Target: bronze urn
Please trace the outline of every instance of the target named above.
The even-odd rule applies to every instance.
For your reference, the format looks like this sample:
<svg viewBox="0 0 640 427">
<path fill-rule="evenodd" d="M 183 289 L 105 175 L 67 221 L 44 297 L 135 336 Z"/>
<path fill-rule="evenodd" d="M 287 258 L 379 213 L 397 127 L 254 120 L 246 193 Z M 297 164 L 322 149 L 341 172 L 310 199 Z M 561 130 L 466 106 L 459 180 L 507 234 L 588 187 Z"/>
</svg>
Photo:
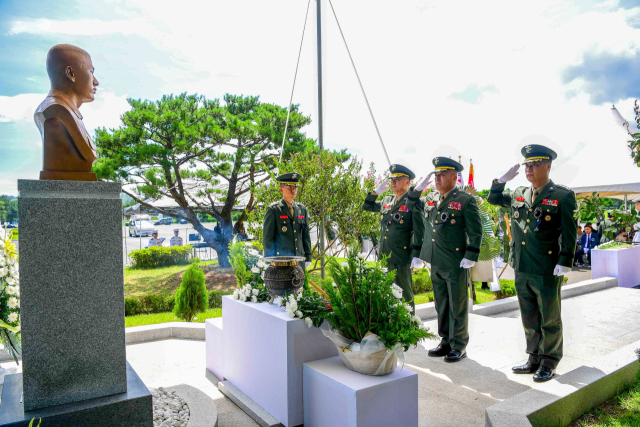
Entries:
<svg viewBox="0 0 640 427">
<path fill-rule="evenodd" d="M 271 295 L 278 297 L 282 296 L 286 293 L 288 294 L 295 293 L 303 287 L 305 278 L 304 270 L 300 266 L 298 262 L 305 261 L 305 257 L 293 256 L 277 256 L 275 257 L 265 257 L 264 260 L 269 263 L 269 267 L 264 271 L 264 283 Z"/>
</svg>

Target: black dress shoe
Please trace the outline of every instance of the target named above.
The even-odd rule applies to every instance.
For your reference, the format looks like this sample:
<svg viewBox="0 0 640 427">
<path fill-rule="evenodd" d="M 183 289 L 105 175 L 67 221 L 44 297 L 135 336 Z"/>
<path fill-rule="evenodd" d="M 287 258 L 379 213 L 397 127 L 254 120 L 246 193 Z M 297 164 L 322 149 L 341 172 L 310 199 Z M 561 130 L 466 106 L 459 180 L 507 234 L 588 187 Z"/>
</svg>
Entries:
<svg viewBox="0 0 640 427">
<path fill-rule="evenodd" d="M 540 366 L 538 370 L 536 372 L 533 377 L 534 382 L 545 382 L 550 380 L 556 376 L 555 369 L 543 366 Z"/>
<path fill-rule="evenodd" d="M 527 361 L 524 365 L 512 367 L 512 371 L 517 374 L 530 374 L 535 373 L 538 369 L 540 365 L 538 364 L 534 364 L 529 361 Z"/>
<path fill-rule="evenodd" d="M 467 357 L 466 351 L 451 350 L 449 354 L 448 355 L 444 357 L 444 361 L 447 362 L 451 363 L 453 362 L 457 362 Z"/>
<path fill-rule="evenodd" d="M 442 357 L 448 355 L 451 351 L 451 347 L 447 344 L 439 344 L 436 348 L 429 350 L 428 355 L 428 356 L 435 357 Z"/>
</svg>

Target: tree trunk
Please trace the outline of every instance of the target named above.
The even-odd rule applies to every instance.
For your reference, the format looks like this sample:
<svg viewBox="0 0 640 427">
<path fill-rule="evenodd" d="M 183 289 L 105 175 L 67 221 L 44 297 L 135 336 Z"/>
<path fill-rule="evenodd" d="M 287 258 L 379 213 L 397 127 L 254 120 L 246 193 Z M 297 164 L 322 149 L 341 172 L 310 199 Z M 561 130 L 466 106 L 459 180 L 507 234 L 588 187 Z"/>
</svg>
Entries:
<svg viewBox="0 0 640 427">
<path fill-rule="evenodd" d="M 221 268 L 230 268 L 231 266 L 229 258 L 229 247 L 233 238 L 233 230 L 231 218 L 223 218 L 218 222 L 223 230 L 219 233 L 215 230 L 206 229 L 196 218 L 196 221 L 192 221 L 192 225 L 200 234 L 208 245 L 217 252 L 218 264 Z"/>
</svg>

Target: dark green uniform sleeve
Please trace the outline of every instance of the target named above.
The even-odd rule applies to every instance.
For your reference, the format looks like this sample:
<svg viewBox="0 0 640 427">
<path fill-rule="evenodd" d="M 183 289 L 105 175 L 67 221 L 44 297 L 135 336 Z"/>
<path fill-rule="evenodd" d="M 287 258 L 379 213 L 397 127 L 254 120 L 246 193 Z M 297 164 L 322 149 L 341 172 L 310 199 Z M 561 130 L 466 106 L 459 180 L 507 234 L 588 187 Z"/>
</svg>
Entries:
<svg viewBox="0 0 640 427">
<path fill-rule="evenodd" d="M 482 227 L 482 223 L 476 199 L 472 196 L 465 209 L 465 216 L 464 214 L 466 231 L 469 243 L 466 249 L 464 257 L 465 258 L 471 261 L 478 261 L 483 232 Z"/>
<path fill-rule="evenodd" d="M 424 236 L 425 227 L 424 220 L 424 205 L 422 201 L 418 198 L 412 208 L 412 219 L 413 231 L 411 243 L 412 247 L 412 258 L 419 258 L 422 247 Z M 419 197 L 419 194 L 416 195 Z"/>
<path fill-rule="evenodd" d="M 494 179 L 487 200 L 490 204 L 505 207 L 511 207 L 511 193 L 504 193 L 504 188 L 506 183 L 501 183 Z"/>
<path fill-rule="evenodd" d="M 303 242 L 304 255 L 307 262 L 312 262 L 312 249 L 310 234 L 310 226 L 309 228 L 310 220 L 308 210 L 305 206 L 305 216 L 307 219 L 306 225 L 302 234 Z"/>
<path fill-rule="evenodd" d="M 274 209 L 268 207 L 265 213 L 263 224 L 263 251 L 265 257 L 269 257 L 276 256 L 275 245 L 275 237 L 276 221 Z"/>
<path fill-rule="evenodd" d="M 575 253 L 575 243 L 577 239 L 577 224 L 574 215 L 577 208 L 575 194 L 572 190 L 562 201 L 560 209 L 561 209 L 561 250 L 559 254 L 558 265 L 568 267 L 572 267 Z"/>
<path fill-rule="evenodd" d="M 414 205 L 419 203 L 420 201 L 420 196 L 422 192 L 423 191 L 418 191 L 414 190 L 414 187 L 411 187 L 408 192 L 407 198 L 408 200 L 406 206 L 411 209 Z"/>
<path fill-rule="evenodd" d="M 376 200 L 378 196 L 371 193 L 367 193 L 369 194 L 366 197 L 363 206 L 364 211 L 376 212 L 380 212 L 382 206 L 382 202 L 380 202 L 376 201 Z"/>
</svg>

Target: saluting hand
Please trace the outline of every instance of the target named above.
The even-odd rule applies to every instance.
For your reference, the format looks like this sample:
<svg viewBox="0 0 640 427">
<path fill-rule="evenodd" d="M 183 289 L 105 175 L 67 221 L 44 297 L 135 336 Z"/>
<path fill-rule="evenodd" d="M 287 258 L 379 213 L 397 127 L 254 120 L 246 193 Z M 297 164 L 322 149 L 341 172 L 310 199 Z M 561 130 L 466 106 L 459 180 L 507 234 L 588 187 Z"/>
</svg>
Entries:
<svg viewBox="0 0 640 427">
<path fill-rule="evenodd" d="M 431 181 L 431 177 L 433 176 L 434 172 L 432 172 L 427 175 L 427 176 L 420 184 L 415 187 L 415 191 L 419 191 L 421 192 L 432 184 Z"/>
<path fill-rule="evenodd" d="M 512 167 L 509 171 L 502 176 L 499 180 L 500 183 L 505 183 L 512 180 L 513 179 L 519 174 L 518 169 L 520 168 L 520 164 L 516 164 L 516 165 Z"/>
<path fill-rule="evenodd" d="M 389 186 L 389 178 L 385 178 L 376 188 L 373 192 L 377 194 L 377 195 L 382 194 L 387 191 L 387 190 Z"/>
</svg>

